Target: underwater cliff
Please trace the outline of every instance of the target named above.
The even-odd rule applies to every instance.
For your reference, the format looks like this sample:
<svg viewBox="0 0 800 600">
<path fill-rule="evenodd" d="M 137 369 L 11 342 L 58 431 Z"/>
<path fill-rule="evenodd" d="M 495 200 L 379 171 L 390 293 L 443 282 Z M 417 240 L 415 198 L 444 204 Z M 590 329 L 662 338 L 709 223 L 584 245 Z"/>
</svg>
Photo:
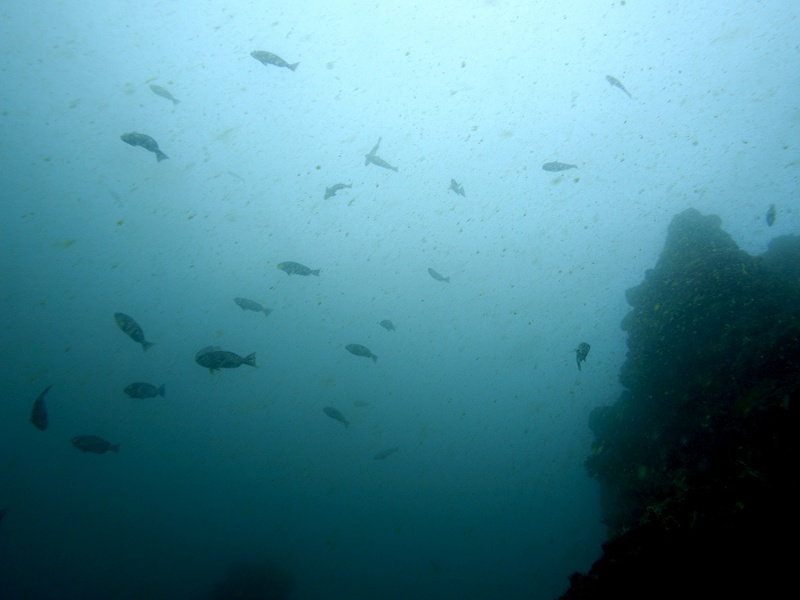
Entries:
<svg viewBox="0 0 800 600">
<path fill-rule="evenodd" d="M 655 268 L 648 270 L 642 283 L 626 292 L 631 308 L 621 325 L 628 335 L 628 353 L 619 378 L 626 389 L 613 405 L 595 408 L 589 421 L 595 439 L 585 467 L 601 484 L 609 540 L 588 574 L 574 573 L 564 598 L 648 597 L 651 593 L 707 593 L 719 597 L 767 597 L 791 584 L 794 566 L 793 553 L 786 551 L 797 532 L 798 496 L 797 488 L 798 402 L 800 379 L 800 236 L 774 238 L 764 255 L 754 257 L 741 250 L 721 227 L 720 218 L 689 209 L 676 216 L 669 227 L 666 243 Z"/>
</svg>

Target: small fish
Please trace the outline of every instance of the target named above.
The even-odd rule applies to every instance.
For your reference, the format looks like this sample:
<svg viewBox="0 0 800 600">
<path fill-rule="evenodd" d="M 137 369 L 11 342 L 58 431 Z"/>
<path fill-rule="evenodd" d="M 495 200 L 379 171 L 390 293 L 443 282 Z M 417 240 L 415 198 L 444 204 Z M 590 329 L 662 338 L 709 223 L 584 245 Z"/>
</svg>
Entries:
<svg viewBox="0 0 800 600">
<path fill-rule="evenodd" d="M 352 184 L 347 184 L 339 183 L 327 188 L 323 199 L 327 199 L 336 195 L 336 192 L 342 189 L 348 188 L 352 188 Z"/>
<path fill-rule="evenodd" d="M 49 386 L 43 390 L 34 402 L 30 419 L 31 423 L 39 430 L 44 431 L 48 425 L 48 415 L 44 399 L 46 395 L 52 386 Z"/>
<path fill-rule="evenodd" d="M 304 276 L 314 275 L 319 277 L 320 269 L 313 270 L 299 263 L 291 261 L 286 261 L 277 265 L 277 268 L 285 272 L 289 275 L 293 275 L 294 274 Z"/>
<path fill-rule="evenodd" d="M 287 63 L 285 60 L 275 54 L 265 51 L 256 50 L 251 52 L 251 56 L 266 66 L 270 64 L 279 67 L 285 67 L 293 71 L 298 67 L 299 62 L 292 64 Z"/>
<path fill-rule="evenodd" d="M 114 316 L 117 326 L 132 339 L 136 342 L 142 345 L 143 351 L 146 351 L 155 344 L 146 341 L 142 329 L 133 318 L 123 313 L 115 313 Z"/>
<path fill-rule="evenodd" d="M 131 132 L 120 136 L 121 140 L 132 146 L 139 146 L 151 152 L 155 153 L 158 162 L 170 158 L 160 150 L 157 142 L 151 137 L 145 134 Z"/>
<path fill-rule="evenodd" d="M 342 423 L 347 427 L 349 426 L 349 422 L 339 410 L 333 407 L 324 407 L 323 412 L 329 417 Z"/>
<path fill-rule="evenodd" d="M 218 347 L 205 347 L 196 353 L 195 361 L 201 366 L 208 368 L 212 374 L 216 371 L 222 368 L 236 368 L 244 364 L 249 366 L 256 367 L 255 358 L 255 353 L 250 354 L 244 358 L 232 352 L 222 350 Z"/>
<path fill-rule="evenodd" d="M 570 164 L 558 162 L 547 162 L 542 165 L 542 169 L 546 171 L 555 172 L 562 171 L 574 168 L 577 168 L 577 165 Z"/>
<path fill-rule="evenodd" d="M 374 455 L 374 460 L 383 460 L 387 458 L 393 454 L 399 451 L 399 447 L 392 447 L 379 452 Z"/>
<path fill-rule="evenodd" d="M 379 325 L 386 329 L 388 331 L 395 331 L 395 327 L 391 320 L 385 319 L 380 322 Z"/>
<path fill-rule="evenodd" d="M 120 443 L 112 444 L 103 438 L 93 435 L 79 435 L 72 438 L 71 442 L 75 447 L 83 452 L 89 452 L 97 454 L 103 454 L 109 451 L 117 453 L 119 452 Z"/>
<path fill-rule="evenodd" d="M 771 204 L 769 209 L 766 214 L 766 222 L 770 227 L 774 224 L 776 217 L 776 208 L 774 204 Z"/>
<path fill-rule="evenodd" d="M 590 345 L 584 342 L 579 344 L 575 350 L 576 354 L 576 359 L 579 370 L 581 370 L 581 362 L 583 361 L 585 362 L 590 349 Z"/>
<path fill-rule="evenodd" d="M 365 165 L 374 164 L 378 166 L 392 170 L 396 172 L 398 171 L 398 168 L 391 165 L 380 157 L 378 157 L 376 153 L 378 149 L 381 142 L 382 138 L 380 138 L 376 144 L 372 149 L 365 157 Z"/>
<path fill-rule="evenodd" d="M 264 307 L 257 302 L 244 298 L 238 297 L 234 298 L 234 302 L 243 309 L 258 312 L 263 312 L 267 317 L 272 311 L 272 309 L 268 309 Z"/>
<path fill-rule="evenodd" d="M 450 185 L 448 189 L 453 191 L 460 195 L 465 197 L 465 192 L 463 186 L 457 182 L 456 181 L 455 179 L 451 179 L 451 181 Z"/>
<path fill-rule="evenodd" d="M 445 282 L 449 283 L 450 281 L 450 277 L 445 277 L 440 274 L 432 268 L 428 268 L 428 272 L 432 278 L 436 280 L 441 282 Z"/>
<path fill-rule="evenodd" d="M 143 382 L 137 382 L 128 385 L 124 389 L 124 393 L 130 397 L 139 399 L 154 398 L 158 396 L 165 397 L 165 384 L 163 384 L 157 388 L 151 384 Z"/>
<path fill-rule="evenodd" d="M 358 344 L 349 344 L 345 346 L 347 351 L 354 355 L 368 358 L 372 358 L 375 363 L 379 358 L 371 352 L 368 348 L 362 345 Z"/>
<path fill-rule="evenodd" d="M 606 78 L 609 83 L 613 86 L 618 88 L 628 95 L 630 99 L 632 98 L 631 94 L 627 90 L 621 82 L 617 79 L 611 75 L 607 75 Z"/>
<path fill-rule="evenodd" d="M 161 97 L 172 101 L 174 106 L 178 104 L 180 101 L 174 97 L 169 91 L 162 87 L 157 85 L 151 84 L 149 87 L 153 93 Z"/>
</svg>

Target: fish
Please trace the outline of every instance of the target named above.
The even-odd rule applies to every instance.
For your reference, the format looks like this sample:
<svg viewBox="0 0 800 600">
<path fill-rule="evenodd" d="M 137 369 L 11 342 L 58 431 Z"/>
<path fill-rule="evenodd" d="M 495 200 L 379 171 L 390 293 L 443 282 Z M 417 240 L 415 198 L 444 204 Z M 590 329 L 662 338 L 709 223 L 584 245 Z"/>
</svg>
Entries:
<svg viewBox="0 0 800 600">
<path fill-rule="evenodd" d="M 151 384 L 143 382 L 137 382 L 128 385 L 124 389 L 124 393 L 130 397 L 139 399 L 154 398 L 158 396 L 165 397 L 165 384 L 163 384 L 157 388 Z"/>
<path fill-rule="evenodd" d="M 342 189 L 348 188 L 352 188 L 352 184 L 347 184 L 339 183 L 327 188 L 323 199 L 327 199 L 336 195 L 336 192 Z"/>
<path fill-rule="evenodd" d="M 277 268 L 285 272 L 289 275 L 297 274 L 296 275 L 308 276 L 310 275 L 319 276 L 320 269 L 313 270 L 299 263 L 291 261 L 287 261 L 278 264 Z"/>
<path fill-rule="evenodd" d="M 579 370 L 581 370 L 581 362 L 583 361 L 585 362 L 590 349 L 590 345 L 588 343 L 582 342 L 577 347 L 575 350 L 576 354 L 576 360 Z"/>
<path fill-rule="evenodd" d="M 451 179 L 450 187 L 447 189 L 455 191 L 458 194 L 465 197 L 465 194 L 463 186 L 457 182 L 456 181 L 455 179 Z"/>
<path fill-rule="evenodd" d="M 257 302 L 244 298 L 238 297 L 234 298 L 234 302 L 243 309 L 258 312 L 263 312 L 267 317 L 272 311 L 272 309 L 265 308 Z"/>
<path fill-rule="evenodd" d="M 432 268 L 428 268 L 428 272 L 432 278 L 436 280 L 441 282 L 445 282 L 449 283 L 450 281 L 450 277 L 445 277 L 440 274 Z"/>
<path fill-rule="evenodd" d="M 349 422 L 339 410 L 333 407 L 328 406 L 323 408 L 323 412 L 329 417 L 342 423 L 347 427 L 349 426 Z"/>
<path fill-rule="evenodd" d="M 606 80 L 613 86 L 618 88 L 628 95 L 630 99 L 632 98 L 631 94 L 627 90 L 621 82 L 617 79 L 611 75 L 607 75 Z"/>
<path fill-rule="evenodd" d="M 771 227 L 774 223 L 776 218 L 776 208 L 774 204 L 771 204 L 769 209 L 766 214 L 766 221 L 767 225 Z"/>
<path fill-rule="evenodd" d="M 391 320 L 385 319 L 380 322 L 379 325 L 386 329 L 388 331 L 393 331 L 396 329 Z"/>
<path fill-rule="evenodd" d="M 399 451 L 399 447 L 392 447 L 379 452 L 375 454 L 373 458 L 376 460 L 383 460 L 387 458 L 393 454 Z"/>
<path fill-rule="evenodd" d="M 222 368 L 236 368 L 244 364 L 249 366 L 256 367 L 254 352 L 243 358 L 232 352 L 222 350 L 218 347 L 213 347 L 209 346 L 199 350 L 196 354 L 195 360 L 199 365 L 209 369 L 212 374 L 216 371 Z"/>
<path fill-rule="evenodd" d="M 181 100 L 176 99 L 169 91 L 162 87 L 157 85 L 151 84 L 149 87 L 153 93 L 161 97 L 172 101 L 174 106 L 178 104 Z"/>
<path fill-rule="evenodd" d="M 368 348 L 362 345 L 358 344 L 349 344 L 344 347 L 347 351 L 354 355 L 368 358 L 372 358 L 375 363 L 379 358 L 371 352 Z"/>
<path fill-rule="evenodd" d="M 130 133 L 127 133 L 120 136 L 121 140 L 132 146 L 139 146 L 151 152 L 155 153 L 158 162 L 170 158 L 160 150 L 157 142 L 151 137 L 145 134 L 134 132 Z"/>
<path fill-rule="evenodd" d="M 46 395 L 52 386 L 48 386 L 39 395 L 34 402 L 30 419 L 31 423 L 38 429 L 42 431 L 46 430 L 49 422 L 48 419 L 48 415 L 44 399 Z"/>
<path fill-rule="evenodd" d="M 365 165 L 374 164 L 378 166 L 392 170 L 396 172 L 398 171 L 398 168 L 391 165 L 380 157 L 378 157 L 376 153 L 378 149 L 382 139 L 381 137 L 372 149 L 365 157 Z"/>
<path fill-rule="evenodd" d="M 298 67 L 299 62 L 291 64 L 287 63 L 285 60 L 273 53 L 265 51 L 257 50 L 250 53 L 251 56 L 266 66 L 270 64 L 279 67 L 285 67 L 293 71 Z"/>
<path fill-rule="evenodd" d="M 120 445 L 119 443 L 113 444 L 98 436 L 92 435 L 79 435 L 72 438 L 71 441 L 72 445 L 83 452 L 89 452 L 97 454 L 103 454 L 110 451 L 118 453 Z"/>
<path fill-rule="evenodd" d="M 142 345 L 143 351 L 146 351 L 155 344 L 146 341 L 144 336 L 143 331 L 136 321 L 131 317 L 123 313 L 115 313 L 114 316 L 117 326 L 134 341 Z"/>
<path fill-rule="evenodd" d="M 555 172 L 562 171 L 574 168 L 578 168 L 577 165 L 570 164 L 558 162 L 547 162 L 542 165 L 542 169 L 546 171 Z"/>
</svg>

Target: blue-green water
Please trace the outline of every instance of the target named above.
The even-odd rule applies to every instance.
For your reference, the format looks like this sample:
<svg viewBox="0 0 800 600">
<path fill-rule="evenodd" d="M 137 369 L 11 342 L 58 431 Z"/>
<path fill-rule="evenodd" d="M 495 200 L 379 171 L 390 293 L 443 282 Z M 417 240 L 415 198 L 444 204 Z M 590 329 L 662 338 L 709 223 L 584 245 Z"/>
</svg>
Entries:
<svg viewBox="0 0 800 600">
<path fill-rule="evenodd" d="M 589 568 L 604 538 L 597 485 L 582 470 L 589 447 L 588 413 L 619 394 L 618 371 L 627 351 L 619 322 L 628 310 L 624 295 L 657 260 L 671 216 L 690 206 L 717 215 L 742 249 L 759 254 L 773 236 L 798 230 L 799 20 L 794 2 L 490 2 L 443 0 L 439 2 L 62 2 L 39 0 L 0 7 L 1 328 L 0 495 L 0 598 L 203 598 L 236 561 L 269 562 L 291 573 L 294 599 L 553 598 L 566 589 L 570 572 Z M 256 356 L 257 366 L 210 374 L 193 359 L 207 345 Z M 83 454 L 69 443 L 78 434 L 95 434 L 121 446 L 118 454 Z M 146 353 L 116 327 L 116 311 L 134 316 L 154 346 Z M 48 384 L 49 428 L 39 432 L 28 420 L 34 400 Z M 166 386 L 166 398 L 130 399 L 122 390 L 137 380 Z M 119 140 L 134 130 L 154 137 L 168 161 Z M 319 277 L 288 276 L 276 266 L 290 259 L 321 271 Z M 253 49 L 273 52 L 298 68 L 267 67 L 250 56 Z M 268 317 L 237 307 L 232 298 L 249 297 L 274 310 Z M 347 343 L 364 344 L 379 357 L 378 363 L 346 352 Z M 380 137 L 379 154 L 397 173 L 363 161 Z M 580 341 L 592 346 L 579 372 L 573 351 Z M 339 409 L 351 424 L 345 427 L 322 412 L 327 405 Z M 541 170 L 551 160 L 578 165 L 562 173 Z M 178 105 L 153 93 L 151 83 L 169 89 Z M 353 184 L 325 200 L 325 189 L 336 183 Z M 763 218 L 771 203 L 778 213 L 771 229 Z M 452 178 L 464 186 L 465 198 L 447 189 Z M 395 446 L 399 451 L 379 461 L 374 455 Z M 617 77 L 631 97 L 605 79 Z M 434 281 L 428 267 L 451 280 Z"/>
</svg>

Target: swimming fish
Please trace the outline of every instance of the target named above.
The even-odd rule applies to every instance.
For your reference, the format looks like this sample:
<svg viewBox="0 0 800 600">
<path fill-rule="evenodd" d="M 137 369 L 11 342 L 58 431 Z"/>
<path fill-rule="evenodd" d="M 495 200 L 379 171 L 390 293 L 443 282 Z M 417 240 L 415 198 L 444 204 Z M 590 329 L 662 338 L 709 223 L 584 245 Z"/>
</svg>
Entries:
<svg viewBox="0 0 800 600">
<path fill-rule="evenodd" d="M 456 181 L 455 179 L 451 179 L 451 181 L 450 185 L 448 189 L 455 191 L 458 194 L 465 197 L 465 192 L 463 186 L 457 182 Z"/>
<path fill-rule="evenodd" d="M 576 359 L 579 370 L 581 370 L 581 362 L 586 360 L 586 358 L 590 349 L 590 344 L 583 342 L 578 345 L 575 351 L 576 353 Z"/>
<path fill-rule="evenodd" d="M 441 282 L 445 282 L 449 283 L 450 281 L 450 277 L 445 277 L 440 274 L 432 268 L 428 268 L 428 272 L 432 278 L 436 280 Z"/>
<path fill-rule="evenodd" d="M 319 276 L 320 269 L 313 270 L 299 263 L 291 261 L 286 261 L 277 265 L 277 268 L 284 271 L 289 275 L 298 274 L 296 275 L 307 276 L 312 275 Z"/>
<path fill-rule="evenodd" d="M 388 331 L 394 331 L 395 327 L 391 320 L 385 319 L 380 322 L 379 325 L 386 329 Z"/>
<path fill-rule="evenodd" d="M 137 382 L 128 385 L 124 389 L 124 393 L 130 397 L 139 399 L 154 398 L 158 396 L 165 397 L 165 384 L 163 384 L 157 388 L 151 384 L 143 382 Z"/>
<path fill-rule="evenodd" d="M 142 345 L 143 351 L 146 351 L 155 344 L 146 341 L 142 329 L 133 318 L 123 313 L 115 313 L 114 316 L 117 326 L 132 339 L 136 342 Z"/>
<path fill-rule="evenodd" d="M 352 184 L 345 184 L 339 183 L 327 188 L 323 199 L 327 199 L 336 195 L 336 192 L 342 189 L 348 188 L 352 188 Z"/>
<path fill-rule="evenodd" d="M 52 386 L 49 386 L 43 390 L 36 399 L 33 406 L 30 421 L 39 430 L 44 431 L 48 425 L 48 415 L 44 399 L 46 395 Z"/>
<path fill-rule="evenodd" d="M 395 453 L 400 449 L 397 447 L 392 447 L 379 452 L 374 455 L 374 460 L 383 460 Z"/>
<path fill-rule="evenodd" d="M 632 98 L 631 94 L 627 90 L 621 82 L 617 79 L 611 75 L 607 75 L 606 78 L 609 83 L 613 86 L 618 88 L 628 95 L 630 99 Z"/>
<path fill-rule="evenodd" d="M 245 357 L 242 357 L 232 352 L 222 350 L 218 347 L 205 347 L 196 353 L 195 361 L 201 366 L 208 368 L 212 374 L 216 371 L 222 368 L 236 368 L 244 364 L 249 366 L 256 367 L 254 352 Z"/>
<path fill-rule="evenodd" d="M 342 423 L 347 427 L 349 426 L 349 422 L 339 410 L 333 407 L 324 407 L 323 412 L 329 417 Z"/>
<path fill-rule="evenodd" d="M 234 298 L 234 302 L 243 309 L 258 312 L 263 312 L 267 317 L 272 311 L 272 309 L 265 308 L 257 302 L 244 298 L 238 297 Z"/>
<path fill-rule="evenodd" d="M 771 204 L 769 209 L 766 214 L 766 222 L 770 227 L 774 224 L 776 217 L 776 208 L 774 204 Z"/>
<path fill-rule="evenodd" d="M 577 165 L 570 164 L 558 162 L 547 162 L 542 165 L 542 169 L 546 171 L 555 172 L 567 170 L 573 168 L 577 168 Z"/>
<path fill-rule="evenodd" d="M 291 64 L 288 63 L 283 59 L 275 54 L 265 51 L 256 50 L 251 52 L 251 56 L 266 66 L 270 64 L 279 67 L 286 67 L 293 71 L 298 67 L 299 62 Z"/>
<path fill-rule="evenodd" d="M 89 452 L 97 454 L 103 454 L 109 451 L 117 453 L 119 452 L 120 443 L 112 444 L 103 438 L 93 435 L 79 435 L 71 438 L 71 444 L 83 452 Z"/>
<path fill-rule="evenodd" d="M 173 105 L 177 105 L 180 101 L 174 97 L 169 91 L 162 87 L 157 85 L 151 84 L 149 87 L 153 93 L 161 97 L 169 100 L 173 102 Z"/>
<path fill-rule="evenodd" d="M 378 166 L 392 170 L 396 172 L 398 171 L 398 168 L 391 165 L 380 157 L 378 157 L 376 153 L 378 149 L 382 139 L 381 137 L 372 149 L 365 157 L 365 165 L 374 164 Z"/>
<path fill-rule="evenodd" d="M 145 134 L 131 132 L 120 136 L 121 140 L 132 146 L 139 146 L 151 152 L 155 153 L 158 162 L 170 158 L 160 150 L 157 142 L 151 137 Z"/>
<path fill-rule="evenodd" d="M 378 357 L 371 352 L 368 348 L 362 345 L 358 344 L 349 344 L 345 346 L 347 351 L 354 355 L 368 358 L 372 358 L 374 362 L 377 362 Z"/>
</svg>

